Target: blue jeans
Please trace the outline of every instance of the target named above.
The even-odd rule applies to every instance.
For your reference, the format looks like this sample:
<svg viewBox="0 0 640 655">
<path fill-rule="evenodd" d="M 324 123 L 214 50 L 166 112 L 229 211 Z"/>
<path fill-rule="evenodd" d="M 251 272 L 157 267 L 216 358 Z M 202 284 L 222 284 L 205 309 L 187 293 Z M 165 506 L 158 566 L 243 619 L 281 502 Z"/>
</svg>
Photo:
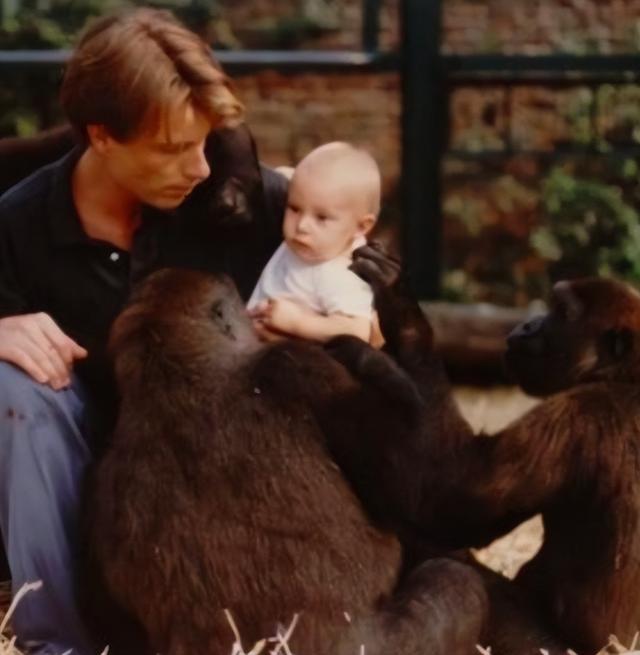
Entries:
<svg viewBox="0 0 640 655">
<path fill-rule="evenodd" d="M 77 655 L 97 655 L 99 648 L 93 644 L 80 616 L 76 595 L 76 574 L 79 551 L 78 520 L 80 496 L 86 470 L 93 457 L 87 441 L 88 428 L 86 394 L 75 375 L 71 387 L 57 392 L 34 381 L 20 370 L 4 362 L 0 362 L 0 528 L 12 578 L 12 588 L 14 595 L 26 581 L 42 580 L 43 587 L 26 595 L 18 605 L 12 621 L 19 645 L 28 652 L 46 655 L 59 655 L 70 649 Z"/>
</svg>

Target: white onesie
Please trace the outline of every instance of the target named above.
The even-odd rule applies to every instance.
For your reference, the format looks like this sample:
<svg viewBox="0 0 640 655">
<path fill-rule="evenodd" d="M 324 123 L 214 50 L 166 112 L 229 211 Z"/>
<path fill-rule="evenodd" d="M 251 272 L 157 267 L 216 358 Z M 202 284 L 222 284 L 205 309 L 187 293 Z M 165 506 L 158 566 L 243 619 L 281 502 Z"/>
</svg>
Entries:
<svg viewBox="0 0 640 655">
<path fill-rule="evenodd" d="M 301 259 L 283 242 L 268 262 L 261 275 L 248 303 L 248 309 L 252 309 L 263 300 L 282 297 L 298 302 L 323 315 L 339 313 L 349 316 L 371 318 L 373 295 L 370 286 L 348 268 L 352 261 L 349 253 L 324 262 L 310 263 Z M 354 248 L 364 245 L 364 240 L 358 240 Z"/>
</svg>

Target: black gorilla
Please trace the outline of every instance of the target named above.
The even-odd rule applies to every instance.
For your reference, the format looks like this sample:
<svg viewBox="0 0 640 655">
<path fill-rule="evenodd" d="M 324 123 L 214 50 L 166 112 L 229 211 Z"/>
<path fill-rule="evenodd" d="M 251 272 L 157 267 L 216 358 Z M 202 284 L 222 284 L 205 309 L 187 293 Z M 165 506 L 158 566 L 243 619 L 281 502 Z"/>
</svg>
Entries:
<svg viewBox="0 0 640 655">
<path fill-rule="evenodd" d="M 296 341 L 267 346 L 259 342 L 239 297 L 230 281 L 190 271 L 163 270 L 148 277 L 114 325 L 111 340 L 121 404 L 114 437 L 96 471 L 87 512 L 91 558 L 114 601 L 144 629 L 152 653 L 229 655 L 234 638 L 223 610 L 229 608 L 247 644 L 275 633 L 278 624 L 288 624 L 296 612 L 302 613 L 290 645 L 296 653 L 354 655 L 364 642 L 367 653 L 471 654 L 487 621 L 487 598 L 480 576 L 468 566 L 447 559 L 434 560 L 414 570 L 397 589 L 401 549 L 394 535 L 373 525 L 329 455 L 314 412 L 331 411 L 336 399 L 358 394 L 358 385 L 343 367 L 319 346 Z"/>
<path fill-rule="evenodd" d="M 350 337 L 337 338 L 329 348 L 363 385 L 358 428 L 345 433 L 336 430 L 334 423 L 342 410 L 320 415 L 333 452 L 365 503 L 384 524 L 397 530 L 411 550 L 432 555 L 458 547 L 483 545 L 541 511 L 546 533 L 541 551 L 519 575 L 517 583 L 565 643 L 585 653 L 598 651 L 612 632 L 629 643 L 640 626 L 640 386 L 640 295 L 629 287 L 610 280 L 586 280 L 556 285 L 550 313 L 517 329 L 509 338 L 508 363 L 525 390 L 543 395 L 556 393 L 522 418 L 493 437 L 474 436 L 453 405 L 448 383 L 432 347 L 430 325 L 397 283 L 391 290 L 378 282 L 377 303 L 391 358 Z M 367 258 L 355 267 L 375 284 L 377 277 Z M 398 402 L 386 404 L 384 412 L 366 410 L 382 404 L 376 388 Z"/>
</svg>

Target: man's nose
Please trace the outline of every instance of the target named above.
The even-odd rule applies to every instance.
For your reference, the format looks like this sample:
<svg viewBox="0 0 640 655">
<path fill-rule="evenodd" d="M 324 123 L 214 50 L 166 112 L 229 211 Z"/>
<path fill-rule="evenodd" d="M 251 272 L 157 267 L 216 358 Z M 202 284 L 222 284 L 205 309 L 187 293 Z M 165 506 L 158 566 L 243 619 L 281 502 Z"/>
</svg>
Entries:
<svg viewBox="0 0 640 655">
<path fill-rule="evenodd" d="M 210 173 L 210 167 L 206 158 L 203 146 L 195 149 L 187 156 L 184 168 L 184 175 L 192 181 L 199 182 L 207 178 Z"/>
</svg>

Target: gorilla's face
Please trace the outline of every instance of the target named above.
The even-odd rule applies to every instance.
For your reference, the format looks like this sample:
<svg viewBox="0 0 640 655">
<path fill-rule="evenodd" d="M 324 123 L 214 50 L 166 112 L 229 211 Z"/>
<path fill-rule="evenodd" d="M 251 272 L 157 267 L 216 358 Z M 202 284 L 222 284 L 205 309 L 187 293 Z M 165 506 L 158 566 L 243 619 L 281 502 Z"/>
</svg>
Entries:
<svg viewBox="0 0 640 655">
<path fill-rule="evenodd" d="M 261 346 L 244 305 L 232 281 L 225 275 L 216 276 L 196 271 L 173 269 L 163 269 L 150 275 L 135 290 L 128 305 L 115 321 L 111 330 L 110 351 L 116 353 L 115 368 L 119 385 L 131 385 L 130 376 L 142 382 L 140 372 L 147 369 L 155 374 L 172 368 L 179 362 L 179 369 L 193 372 L 214 364 L 219 371 L 237 355 L 243 356 Z"/>
<path fill-rule="evenodd" d="M 544 396 L 581 384 L 606 379 L 622 381 L 638 377 L 637 347 L 640 322 L 640 296 L 628 286 L 613 280 L 593 278 L 568 282 L 559 282 L 554 287 L 548 313 L 520 325 L 507 337 L 506 363 L 509 370 L 523 390 L 531 395 Z"/>
</svg>

